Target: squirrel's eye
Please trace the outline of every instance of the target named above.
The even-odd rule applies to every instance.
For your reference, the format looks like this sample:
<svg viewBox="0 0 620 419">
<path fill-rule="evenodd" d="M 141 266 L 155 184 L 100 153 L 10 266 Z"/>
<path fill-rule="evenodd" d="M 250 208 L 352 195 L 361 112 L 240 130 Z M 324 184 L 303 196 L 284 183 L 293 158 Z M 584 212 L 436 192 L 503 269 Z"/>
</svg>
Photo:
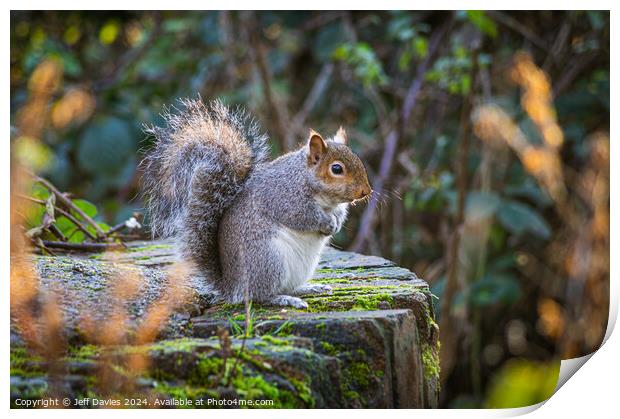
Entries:
<svg viewBox="0 0 620 419">
<path fill-rule="evenodd" d="M 336 163 L 331 165 L 331 172 L 336 175 L 338 175 L 342 174 L 344 170 L 342 165 L 338 163 Z"/>
</svg>

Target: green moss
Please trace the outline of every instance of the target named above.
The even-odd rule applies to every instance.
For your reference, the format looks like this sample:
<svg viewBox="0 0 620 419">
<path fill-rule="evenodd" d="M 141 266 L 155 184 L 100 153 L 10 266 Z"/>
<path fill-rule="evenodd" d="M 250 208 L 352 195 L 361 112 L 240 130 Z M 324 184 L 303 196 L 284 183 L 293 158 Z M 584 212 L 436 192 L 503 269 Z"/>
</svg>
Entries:
<svg viewBox="0 0 620 419">
<path fill-rule="evenodd" d="M 265 335 L 260 337 L 264 341 L 276 346 L 290 346 L 290 342 L 284 339 L 277 338 L 269 335 Z"/>
<path fill-rule="evenodd" d="M 358 386 L 364 389 L 368 388 L 370 381 L 369 381 L 372 373 L 370 368 L 367 363 L 363 362 L 352 362 L 346 369 L 347 379 L 352 381 Z"/>
<path fill-rule="evenodd" d="M 282 337 L 288 336 L 292 335 L 293 331 L 293 325 L 289 320 L 286 320 L 274 331 L 274 335 Z"/>
<path fill-rule="evenodd" d="M 245 320 L 245 308 L 243 304 L 238 304 L 221 303 L 211 306 L 205 313 L 214 319 L 233 320 L 238 321 Z M 280 308 L 275 308 L 268 305 L 261 305 L 258 303 L 252 303 L 252 310 L 251 319 L 254 318 L 279 320 L 284 317 L 280 314 Z M 297 311 L 291 308 L 287 308 L 288 312 Z"/>
<path fill-rule="evenodd" d="M 358 268 L 351 269 L 343 268 L 339 268 L 335 269 L 329 268 L 324 268 L 316 269 L 315 272 L 321 274 L 339 274 L 360 273 L 366 271 L 366 268 L 360 267 Z"/>
<path fill-rule="evenodd" d="M 351 283 L 351 279 L 341 278 L 334 278 L 328 277 L 330 278 L 322 278 L 312 279 L 309 281 L 310 283 L 325 284 L 346 284 Z"/>
<path fill-rule="evenodd" d="M 426 321 L 427 327 L 427 332 L 429 339 L 432 332 L 438 332 L 439 328 L 434 318 L 433 314 L 429 305 L 428 304 L 424 304 L 424 316 Z"/>
<path fill-rule="evenodd" d="M 370 385 L 370 381 L 372 374 L 370 367 L 364 362 L 346 362 L 342 372 L 341 390 L 345 398 L 349 403 L 349 406 L 364 406 L 367 404 L 366 399 L 362 396 L 361 392 L 367 391 Z"/>
<path fill-rule="evenodd" d="M 239 362 L 232 356 L 225 362 L 219 354 L 219 345 L 216 340 L 184 338 L 162 341 L 148 345 L 136 346 L 124 346 L 113 349 L 113 353 L 125 354 L 160 351 L 154 360 L 162 356 L 162 362 L 156 362 L 146 373 L 145 378 L 155 379 L 155 392 L 161 395 L 178 399 L 196 400 L 205 397 L 220 398 L 218 389 L 229 383 L 240 399 L 251 400 L 267 399 L 274 400 L 274 407 L 314 407 L 315 401 L 312 395 L 310 377 L 299 378 L 299 372 L 282 371 L 276 370 L 259 350 L 246 347 L 242 353 L 240 343 L 233 343 L 233 351 L 239 358 Z M 297 350 L 303 353 L 309 351 L 291 346 L 289 340 L 271 336 L 263 336 L 261 340 L 252 343 L 257 347 L 265 347 L 270 351 Z M 102 349 L 94 345 L 71 346 L 66 360 L 84 361 L 99 357 Z M 34 358 L 22 347 L 11 348 L 11 362 L 12 372 L 22 371 Z M 86 381 L 87 386 L 83 393 L 92 393 L 96 387 L 96 377 L 88 376 Z M 111 367 L 114 372 L 126 377 L 130 375 L 122 363 Z M 177 369 L 185 371 L 184 375 L 179 376 Z M 14 389 L 21 394 L 28 390 Z"/>
<path fill-rule="evenodd" d="M 217 356 L 208 356 L 201 352 L 190 352 L 199 358 L 191 368 L 191 372 L 184 384 L 171 380 L 166 380 L 158 384 L 156 391 L 162 394 L 177 398 L 186 398 L 195 400 L 227 382 L 226 377 L 231 377 L 231 386 L 241 399 L 250 400 L 269 399 L 274 400 L 274 407 L 312 407 L 314 403 L 308 383 L 282 375 L 281 377 L 295 387 L 297 391 L 293 392 L 282 389 L 262 375 L 262 371 L 273 372 L 273 367 L 265 361 L 263 354 L 257 350 L 251 350 L 247 348 L 239 354 L 240 344 L 235 344 L 234 349 L 242 362 L 237 363 L 234 358 L 229 358 L 225 365 L 223 360 Z M 288 341 L 270 336 L 264 336 L 263 340 L 256 343 L 270 344 L 270 349 L 280 348 L 288 345 Z M 187 340 L 183 342 L 167 342 L 166 347 L 170 348 L 175 347 L 183 350 L 191 346 L 193 342 Z M 219 398 L 218 394 L 212 393 L 212 397 Z M 235 365 L 235 371 L 231 370 Z M 221 382 L 215 382 L 219 378 Z"/>
<path fill-rule="evenodd" d="M 46 381 L 41 381 L 32 384 L 24 385 L 17 385 L 11 384 L 10 389 L 11 394 L 19 394 L 19 398 L 24 399 L 40 399 L 48 396 L 48 385 Z M 13 399 L 11 402 L 11 408 L 22 408 L 24 407 L 15 405 Z"/>
<path fill-rule="evenodd" d="M 333 290 L 333 295 L 346 295 L 378 293 L 383 292 L 389 291 L 393 291 L 402 287 L 399 285 L 357 285 L 359 286 L 344 287 L 340 287 Z M 406 284 L 405 287 L 409 287 Z"/>
<path fill-rule="evenodd" d="M 236 353 L 238 357 L 243 360 L 250 364 L 259 370 L 266 371 L 270 372 L 273 371 L 273 367 L 264 356 L 262 353 L 257 350 L 251 351 L 247 351 L 241 352 L 237 351 Z"/>
<path fill-rule="evenodd" d="M 318 296 L 306 297 L 305 300 L 309 305 L 309 311 L 316 312 L 330 311 L 365 310 L 376 310 L 380 308 L 382 302 L 386 302 L 391 306 L 393 302 L 391 293 L 399 286 L 359 286 L 357 287 L 345 287 L 335 289 L 332 294 Z"/>
<path fill-rule="evenodd" d="M 380 308 L 380 302 L 387 302 L 391 306 L 393 302 L 391 295 L 384 293 L 376 295 L 368 296 L 363 296 L 357 297 L 355 303 L 352 308 L 352 310 L 376 310 Z"/>
<path fill-rule="evenodd" d="M 298 380 L 293 378 L 289 378 L 289 382 L 296 388 L 297 392 L 297 396 L 305 403 L 306 407 L 310 408 L 314 408 L 315 404 L 315 400 L 310 389 L 309 380 L 303 381 Z"/>
<path fill-rule="evenodd" d="M 192 352 L 198 346 L 204 346 L 211 347 L 215 349 L 219 348 L 219 344 L 214 339 L 210 341 L 209 340 L 194 338 L 180 338 L 176 339 L 162 340 L 150 345 L 146 348 L 142 347 L 142 350 L 147 349 L 169 351 Z M 139 350 L 141 347 L 134 346 L 126 348 L 128 349 L 134 348 Z"/>
<path fill-rule="evenodd" d="M 361 398 L 360 394 L 357 392 L 352 390 L 348 390 L 344 392 L 344 396 L 346 400 L 351 401 L 360 400 Z"/>
<path fill-rule="evenodd" d="M 422 345 L 422 354 L 421 354 L 425 377 L 430 380 L 431 379 L 438 380 L 440 373 L 440 361 L 439 357 L 440 349 L 440 343 L 437 339 L 436 344 L 431 344 L 437 337 L 439 328 L 435 320 L 429 304 L 424 304 L 424 317 L 427 329 L 425 342 Z"/>
<path fill-rule="evenodd" d="M 45 373 L 42 367 L 42 359 L 38 356 L 30 354 L 26 348 L 21 346 L 17 347 L 11 347 L 10 352 L 10 376 L 32 377 L 44 375 Z"/>
<path fill-rule="evenodd" d="M 203 385 L 209 382 L 213 376 L 215 376 L 224 369 L 224 360 L 218 357 L 200 357 L 198 361 L 193 366 L 187 380 L 188 384 L 194 384 Z"/>
<path fill-rule="evenodd" d="M 280 389 L 275 385 L 266 381 L 264 377 L 260 376 L 245 376 L 241 375 L 234 379 L 232 384 L 235 389 L 241 398 L 248 400 L 274 400 L 274 407 L 283 408 L 287 408 L 300 407 L 300 404 L 294 394 L 288 391 Z"/>
<path fill-rule="evenodd" d="M 91 359 L 97 357 L 100 353 L 100 349 L 97 345 L 88 344 L 87 345 L 73 346 L 69 347 L 68 357 L 75 360 L 82 360 Z"/>
<path fill-rule="evenodd" d="M 422 361 L 424 373 L 426 379 L 432 379 L 439 380 L 440 371 L 439 347 L 435 348 L 425 343 L 422 346 Z"/>
<path fill-rule="evenodd" d="M 324 352 L 332 356 L 333 356 L 337 355 L 338 351 L 335 346 L 328 342 L 324 341 L 323 340 L 320 344 Z"/>
</svg>

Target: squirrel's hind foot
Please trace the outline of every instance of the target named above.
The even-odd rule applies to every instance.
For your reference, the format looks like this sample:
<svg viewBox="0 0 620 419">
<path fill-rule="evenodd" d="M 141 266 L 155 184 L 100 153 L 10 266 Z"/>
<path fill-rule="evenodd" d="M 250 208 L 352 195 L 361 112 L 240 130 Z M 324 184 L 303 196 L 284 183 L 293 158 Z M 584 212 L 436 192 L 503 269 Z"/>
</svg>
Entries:
<svg viewBox="0 0 620 419">
<path fill-rule="evenodd" d="M 322 284 L 312 284 L 306 283 L 294 291 L 295 295 L 304 295 L 327 294 L 332 294 L 332 287 L 328 285 Z"/>
<path fill-rule="evenodd" d="M 286 295 L 278 295 L 269 301 L 269 303 L 276 306 L 287 307 L 293 307 L 297 309 L 308 309 L 308 304 L 300 298 L 292 296 Z"/>
</svg>

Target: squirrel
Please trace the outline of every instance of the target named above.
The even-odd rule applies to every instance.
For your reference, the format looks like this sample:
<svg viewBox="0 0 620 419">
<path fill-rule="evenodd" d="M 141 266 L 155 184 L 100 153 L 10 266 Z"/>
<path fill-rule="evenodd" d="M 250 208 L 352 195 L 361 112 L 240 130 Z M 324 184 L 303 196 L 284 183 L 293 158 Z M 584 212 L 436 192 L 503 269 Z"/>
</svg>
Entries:
<svg viewBox="0 0 620 419">
<path fill-rule="evenodd" d="M 248 298 L 254 301 L 302 309 L 308 306 L 298 295 L 331 292 L 331 286 L 308 283 L 318 263 L 321 252 L 331 237 L 341 229 L 346 219 L 349 204 L 369 197 L 372 192 L 365 167 L 358 156 L 347 146 L 347 135 L 342 126 L 332 138 L 325 140 L 311 129 L 306 144 L 269 162 L 267 138 L 256 121 L 241 108 L 230 109 L 217 99 L 206 104 L 200 99 L 181 99 L 182 108 L 173 114 L 167 109 L 163 116 L 165 121 L 164 127 L 148 126 L 145 131 L 155 137 L 155 146 L 143 159 L 142 187 L 154 237 L 173 238 L 182 258 L 189 260 L 217 295 L 218 300 L 237 304 Z"/>
</svg>

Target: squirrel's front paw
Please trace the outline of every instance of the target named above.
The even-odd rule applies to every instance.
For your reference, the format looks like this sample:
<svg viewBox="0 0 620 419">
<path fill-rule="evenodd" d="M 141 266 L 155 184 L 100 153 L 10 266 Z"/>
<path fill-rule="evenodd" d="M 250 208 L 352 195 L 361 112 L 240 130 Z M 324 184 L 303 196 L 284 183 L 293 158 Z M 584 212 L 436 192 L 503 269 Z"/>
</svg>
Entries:
<svg viewBox="0 0 620 419">
<path fill-rule="evenodd" d="M 304 309 L 308 308 L 308 304 L 300 298 L 287 295 L 279 295 L 270 300 L 270 304 L 277 306 L 288 307 L 293 307 L 297 309 Z"/>
</svg>

